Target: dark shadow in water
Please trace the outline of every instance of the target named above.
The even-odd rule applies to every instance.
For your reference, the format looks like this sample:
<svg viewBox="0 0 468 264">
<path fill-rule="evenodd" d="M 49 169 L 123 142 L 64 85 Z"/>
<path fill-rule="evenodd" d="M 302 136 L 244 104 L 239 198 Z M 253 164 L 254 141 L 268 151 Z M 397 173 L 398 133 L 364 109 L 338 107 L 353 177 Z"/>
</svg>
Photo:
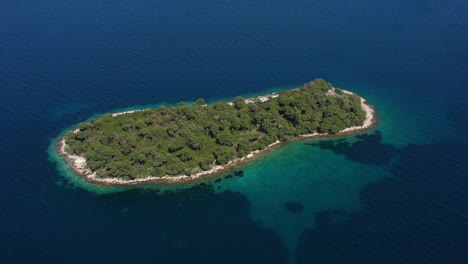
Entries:
<svg viewBox="0 0 468 264">
<path fill-rule="evenodd" d="M 288 211 L 295 214 L 301 213 L 304 209 L 304 205 L 302 203 L 293 201 L 289 201 L 284 203 L 284 208 Z"/>
<path fill-rule="evenodd" d="M 332 150 L 335 154 L 344 155 L 349 159 L 358 162 L 382 166 L 385 166 L 390 164 L 392 158 L 396 157 L 399 153 L 399 150 L 391 144 L 382 143 L 382 133 L 378 131 L 373 132 L 375 133 L 359 135 L 355 138 L 360 139 L 352 144 L 344 139 L 328 140 L 323 140 L 316 142 L 306 143 L 304 144 L 327 150 Z"/>
<path fill-rule="evenodd" d="M 242 170 L 237 170 L 239 171 L 235 171 L 234 174 L 236 177 L 243 177 L 244 175 L 244 171 Z"/>
<path fill-rule="evenodd" d="M 41 259 L 51 262 L 64 263 L 152 263 L 234 263 L 288 263 L 288 253 L 281 239 L 274 231 L 264 228 L 252 221 L 249 212 L 250 203 L 242 194 L 228 191 L 216 194 L 212 185 L 202 184 L 190 189 L 170 192 L 163 195 L 156 195 L 154 191 L 130 191 L 122 193 L 97 196 L 81 195 L 81 203 L 88 204 L 89 208 L 80 207 L 70 211 L 70 216 L 61 216 L 59 221 L 53 223 L 55 232 L 47 238 L 50 249 Z M 26 258 L 30 264 L 37 257 L 24 255 L 20 258 Z M 87 219 L 86 222 L 76 222 L 76 219 Z M 69 228 L 75 225 L 75 229 Z"/>
<path fill-rule="evenodd" d="M 439 144 L 431 145 L 410 145 L 404 148 L 398 162 L 391 167 L 391 172 L 396 177 L 388 177 L 382 181 L 368 185 L 361 193 L 363 209 L 351 215 L 343 222 L 333 222 L 334 215 L 326 211 L 316 214 L 317 228 L 303 233 L 298 243 L 296 255 L 297 263 L 441 263 L 465 263 L 468 258 L 466 247 L 468 243 L 468 211 L 466 206 L 468 199 L 468 172 L 465 162 L 468 158 L 468 150 L 467 145 Z"/>
</svg>

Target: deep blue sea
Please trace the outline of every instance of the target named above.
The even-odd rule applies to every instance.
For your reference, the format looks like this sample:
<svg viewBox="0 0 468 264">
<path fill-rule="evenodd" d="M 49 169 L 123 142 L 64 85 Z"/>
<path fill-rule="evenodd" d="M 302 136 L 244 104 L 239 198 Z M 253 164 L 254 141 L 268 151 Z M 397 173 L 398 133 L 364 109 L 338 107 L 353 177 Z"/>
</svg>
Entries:
<svg viewBox="0 0 468 264">
<path fill-rule="evenodd" d="M 0 9 L 0 263 L 7 263 L 279 263 L 468 263 L 468 1 L 464 0 L 237 0 L 44 0 L 1 0 Z M 108 112 L 195 100 L 200 97 L 213 101 L 295 87 L 318 77 L 325 78 L 336 86 L 353 91 L 367 98 L 378 112 L 378 126 L 363 134 L 332 139 L 299 141 L 285 146 L 241 167 L 243 177 L 225 175 L 221 182 L 209 182 L 180 190 L 155 188 L 125 189 L 96 187 L 76 180 L 52 149 L 60 134 L 82 121 Z"/>
</svg>

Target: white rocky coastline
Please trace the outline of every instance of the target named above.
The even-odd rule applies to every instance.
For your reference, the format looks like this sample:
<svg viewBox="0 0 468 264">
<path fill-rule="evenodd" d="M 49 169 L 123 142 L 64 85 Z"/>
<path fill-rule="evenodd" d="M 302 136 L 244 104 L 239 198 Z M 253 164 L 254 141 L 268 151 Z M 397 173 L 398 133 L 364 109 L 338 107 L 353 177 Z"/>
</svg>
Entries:
<svg viewBox="0 0 468 264">
<path fill-rule="evenodd" d="M 257 100 L 259 100 L 261 102 L 265 102 L 269 100 L 271 99 L 269 98 L 275 98 L 279 96 L 279 94 L 277 93 L 270 93 L 272 94 L 268 94 L 260 96 L 253 98 L 249 98 L 245 99 L 245 102 L 246 104 L 253 103 Z M 229 105 L 233 106 L 234 104 L 234 102 L 228 102 Z"/>
<path fill-rule="evenodd" d="M 256 155 L 272 148 L 273 146 L 281 143 L 279 140 L 269 145 L 263 150 L 257 150 L 253 151 L 244 157 L 233 160 L 224 165 L 217 165 L 209 170 L 199 172 L 193 175 L 184 175 L 172 176 L 168 175 L 164 176 L 149 176 L 142 178 L 130 180 L 126 180 L 113 178 L 100 178 L 96 177 L 96 173 L 91 171 L 87 166 L 85 158 L 80 156 L 70 154 L 66 151 L 67 145 L 63 137 L 58 144 L 58 150 L 61 156 L 65 157 L 72 169 L 78 174 L 84 177 L 89 181 L 103 184 L 118 185 L 134 185 L 143 183 L 156 182 L 174 183 L 179 182 L 189 182 L 204 176 L 211 175 L 226 169 L 234 164 L 250 159 Z"/>
<path fill-rule="evenodd" d="M 112 114 L 112 117 L 115 117 L 120 115 L 132 113 L 137 112 L 143 111 L 146 109 L 141 109 L 143 110 L 134 110 L 126 111 L 115 113 Z"/>
<path fill-rule="evenodd" d="M 272 94 L 268 94 L 260 96 L 253 98 L 249 98 L 245 99 L 245 103 L 254 103 L 256 98 L 258 100 L 261 102 L 265 102 L 269 100 L 271 98 L 275 98 L 279 96 L 279 94 L 277 93 L 270 93 Z M 114 117 L 126 114 L 143 111 L 149 109 L 136 109 L 138 110 L 121 111 L 123 112 L 112 113 L 111 116 Z M 233 106 L 235 104 L 232 102 L 228 102 L 229 105 Z M 206 104 L 202 106 L 207 106 L 207 104 Z"/>
<path fill-rule="evenodd" d="M 360 101 L 362 110 L 366 112 L 366 117 L 363 123 L 363 125 L 359 126 L 355 126 L 343 129 L 344 130 L 339 131 L 339 133 L 345 133 L 362 130 L 366 129 L 372 126 L 375 121 L 375 112 L 373 108 L 369 105 L 367 103 L 365 99 L 361 97 L 360 96 Z M 342 90 L 344 93 L 353 94 L 352 92 L 344 90 Z"/>
<path fill-rule="evenodd" d="M 184 175 L 172 176 L 168 175 L 164 176 L 148 176 L 144 178 L 129 180 L 110 178 L 98 178 L 95 172 L 88 168 L 84 157 L 70 154 L 66 151 L 67 147 L 66 141 L 63 137 L 57 145 L 57 149 L 60 155 L 65 158 L 73 171 L 91 182 L 107 185 L 135 185 L 147 183 L 177 183 L 190 182 L 222 171 L 237 163 L 250 159 L 263 152 L 270 150 L 272 147 L 281 143 L 279 140 L 269 145 L 264 150 L 254 150 L 244 157 L 233 160 L 224 165 L 217 165 L 206 171 L 202 171 L 192 175 Z M 340 134 L 351 133 L 369 128 L 375 123 L 375 110 L 369 105 L 368 105 L 365 99 L 361 97 L 361 107 L 367 114 L 362 126 L 355 126 L 344 129 L 337 133 Z M 276 92 L 268 95 L 245 99 L 245 103 L 254 103 L 256 98 L 262 102 L 268 101 L 271 98 L 279 96 Z M 299 138 L 308 138 L 325 136 L 329 135 L 326 133 L 316 133 L 300 135 Z M 124 114 L 136 112 L 144 110 L 134 110 L 111 114 L 113 117 Z M 354 93 L 344 90 L 343 92 L 352 94 Z M 77 133 L 80 129 L 76 129 L 72 132 Z M 231 102 L 227 104 L 233 105 L 233 103 Z"/>
<path fill-rule="evenodd" d="M 375 112 L 373 108 L 368 104 L 364 98 L 360 97 L 361 109 L 366 112 L 366 117 L 363 123 L 363 125 L 359 126 L 357 126 L 349 127 L 339 131 L 337 134 L 342 134 L 355 132 L 367 129 L 371 127 L 374 124 L 375 120 Z M 319 133 L 315 132 L 315 133 L 301 135 L 298 137 L 305 138 L 309 138 L 313 137 L 326 136 L 330 134 L 326 133 Z M 346 90 L 341 90 L 345 93 L 350 94 L 355 94 L 351 92 Z M 333 90 L 330 94 L 334 94 Z"/>
</svg>

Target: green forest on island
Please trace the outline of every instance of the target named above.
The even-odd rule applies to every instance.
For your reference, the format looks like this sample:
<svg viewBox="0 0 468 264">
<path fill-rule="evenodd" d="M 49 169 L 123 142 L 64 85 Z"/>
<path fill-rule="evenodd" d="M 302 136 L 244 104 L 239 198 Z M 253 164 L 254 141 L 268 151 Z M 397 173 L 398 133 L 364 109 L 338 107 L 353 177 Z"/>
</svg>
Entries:
<svg viewBox="0 0 468 264">
<path fill-rule="evenodd" d="M 198 99 L 192 106 L 181 103 L 177 106 L 155 108 L 116 116 L 110 114 L 79 124 L 77 133 L 69 132 L 64 136 L 68 145 L 67 152 L 85 157 L 91 170 L 96 171 L 98 177 L 114 177 L 125 179 L 143 178 L 149 176 L 180 175 L 189 175 L 208 170 L 216 165 L 222 165 L 236 158 L 244 157 L 252 151 L 262 149 L 277 140 L 284 141 L 297 136 L 316 132 L 333 134 L 347 127 L 362 125 L 366 115 L 360 106 L 360 98 L 353 94 L 348 94 L 321 79 L 317 79 L 297 89 L 280 92 L 278 97 L 262 102 L 257 98 L 251 103 L 246 103 L 244 98 L 238 96 L 232 105 L 222 102 L 206 105 L 204 99 Z"/>
</svg>

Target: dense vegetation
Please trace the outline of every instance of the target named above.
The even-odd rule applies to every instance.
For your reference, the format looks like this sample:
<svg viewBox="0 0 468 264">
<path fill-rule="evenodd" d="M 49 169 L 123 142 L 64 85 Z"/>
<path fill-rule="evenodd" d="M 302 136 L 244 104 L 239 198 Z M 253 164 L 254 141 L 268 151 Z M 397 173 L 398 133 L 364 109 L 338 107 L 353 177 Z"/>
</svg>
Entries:
<svg viewBox="0 0 468 264">
<path fill-rule="evenodd" d="M 124 179 L 142 178 L 147 176 L 180 175 L 190 175 L 204 170 L 208 170 L 216 164 L 224 164 L 238 157 L 242 157 L 254 150 L 262 149 L 277 140 L 285 141 L 295 136 L 316 132 L 333 134 L 349 126 L 362 125 L 366 115 L 360 106 L 359 96 L 345 93 L 339 89 L 333 89 L 331 85 L 323 80 L 318 79 L 297 89 L 281 92 L 278 97 L 262 102 L 257 98 L 253 103 L 246 103 L 243 98 L 237 97 L 232 105 L 220 102 L 207 106 L 202 98 L 192 105 L 181 103 L 177 106 L 167 107 L 162 106 L 156 109 L 151 109 L 113 117 L 109 114 L 79 125 L 79 132 L 66 134 L 65 138 L 69 147 L 67 151 L 72 154 L 84 155 L 90 168 L 97 173 L 97 177 L 116 177 Z"/>
</svg>

